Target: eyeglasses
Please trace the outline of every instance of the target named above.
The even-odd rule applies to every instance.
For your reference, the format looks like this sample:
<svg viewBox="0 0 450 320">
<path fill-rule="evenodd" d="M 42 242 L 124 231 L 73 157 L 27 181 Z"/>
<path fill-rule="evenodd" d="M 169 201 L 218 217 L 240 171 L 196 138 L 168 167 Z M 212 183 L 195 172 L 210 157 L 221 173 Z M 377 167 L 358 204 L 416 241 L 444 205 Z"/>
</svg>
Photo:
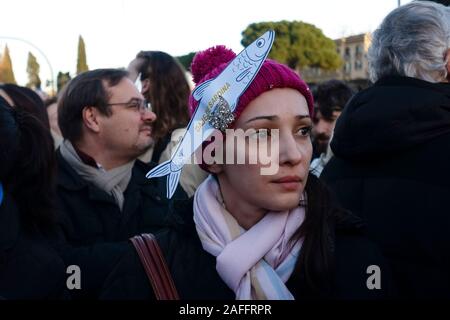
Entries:
<svg viewBox="0 0 450 320">
<path fill-rule="evenodd" d="M 121 105 L 125 105 L 126 108 L 138 110 L 141 114 L 143 114 L 147 111 L 152 111 L 151 104 L 147 101 L 145 100 L 135 99 L 128 102 L 120 103 L 107 104 L 107 106 Z"/>
</svg>

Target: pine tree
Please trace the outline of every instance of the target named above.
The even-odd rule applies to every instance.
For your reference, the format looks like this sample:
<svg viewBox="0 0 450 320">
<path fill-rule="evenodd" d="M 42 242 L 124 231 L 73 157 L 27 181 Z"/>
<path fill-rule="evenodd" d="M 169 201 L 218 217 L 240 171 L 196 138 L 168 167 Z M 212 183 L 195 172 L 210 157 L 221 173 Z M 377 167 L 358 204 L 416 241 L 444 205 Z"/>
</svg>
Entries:
<svg viewBox="0 0 450 320">
<path fill-rule="evenodd" d="M 9 83 L 16 84 L 16 81 L 14 75 L 11 58 L 10 59 L 9 49 L 7 45 L 6 45 L 4 49 L 4 52 L 0 60 L 0 82 L 5 83 Z"/>
<path fill-rule="evenodd" d="M 34 56 L 30 51 L 28 55 L 27 70 L 28 78 L 29 80 L 26 86 L 33 89 L 40 89 L 41 85 L 41 81 L 39 75 L 40 70 L 40 66 L 35 56 Z"/>
<path fill-rule="evenodd" d="M 89 70 L 87 63 L 85 48 L 85 44 L 83 39 L 81 35 L 79 37 L 78 45 L 78 49 L 77 68 L 77 75 L 81 73 Z"/>
<path fill-rule="evenodd" d="M 196 52 L 191 52 L 185 55 L 176 57 L 180 63 L 185 69 L 186 70 L 190 70 L 190 66 L 192 62 L 194 55 L 195 57 Z"/>
</svg>

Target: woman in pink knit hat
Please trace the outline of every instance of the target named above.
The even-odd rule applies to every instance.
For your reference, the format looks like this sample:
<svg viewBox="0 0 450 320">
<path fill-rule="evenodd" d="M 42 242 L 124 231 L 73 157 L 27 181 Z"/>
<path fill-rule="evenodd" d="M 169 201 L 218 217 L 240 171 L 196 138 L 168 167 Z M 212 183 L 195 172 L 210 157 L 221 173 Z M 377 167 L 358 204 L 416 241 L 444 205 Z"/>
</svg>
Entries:
<svg viewBox="0 0 450 320">
<path fill-rule="evenodd" d="M 326 187 L 314 176 L 308 173 L 312 152 L 310 134 L 312 125 L 313 99 L 309 88 L 299 75 L 285 65 L 268 59 L 264 63 L 253 81 L 241 96 L 234 112 L 234 121 L 227 127 L 253 133 L 241 138 L 246 148 L 233 150 L 236 155 L 244 152 L 245 164 L 216 163 L 201 166 L 212 173 L 198 188 L 192 199 L 174 204 L 173 227 L 156 236 L 180 299 L 280 299 L 349 298 L 366 299 L 386 297 L 390 288 L 389 271 L 378 251 L 363 235 L 363 223 L 356 217 L 336 206 Z M 119 261 L 105 288 L 102 298 L 169 298 L 155 293 L 162 283 L 150 285 L 136 252 L 132 250 Z M 219 75 L 236 55 L 221 45 L 196 54 L 191 69 L 197 86 Z M 249 160 L 262 146 L 277 152 L 272 159 L 278 169 L 270 174 L 261 174 L 268 165 L 259 160 L 251 164 Z M 254 146 L 250 140 L 275 136 L 279 138 Z M 190 96 L 191 112 L 199 104 Z M 226 145 L 222 139 L 216 139 L 213 144 Z M 224 148 L 224 156 L 231 150 Z"/>
</svg>

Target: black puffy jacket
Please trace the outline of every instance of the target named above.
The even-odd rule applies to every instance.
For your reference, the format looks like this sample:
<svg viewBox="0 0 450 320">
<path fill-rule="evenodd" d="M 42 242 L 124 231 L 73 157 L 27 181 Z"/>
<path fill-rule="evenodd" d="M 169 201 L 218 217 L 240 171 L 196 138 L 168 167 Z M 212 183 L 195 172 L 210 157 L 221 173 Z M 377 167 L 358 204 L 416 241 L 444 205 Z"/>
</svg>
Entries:
<svg viewBox="0 0 450 320">
<path fill-rule="evenodd" d="M 104 280 L 117 260 L 129 246 L 128 239 L 134 235 L 146 232 L 155 232 L 167 226 L 170 222 L 169 212 L 173 201 L 166 199 L 166 177 L 154 179 L 148 179 L 144 176 L 152 167 L 138 160 L 133 167 L 132 177 L 124 193 L 125 203 L 121 212 L 112 196 L 80 177 L 64 159 L 58 150 L 58 172 L 57 195 L 59 210 L 59 218 L 62 234 L 65 241 L 59 249 L 67 265 L 75 265 L 81 268 L 81 290 L 74 290 L 71 295 L 75 298 L 95 299 L 98 295 Z M 187 198 L 180 186 L 174 195 L 174 199 Z"/>
<path fill-rule="evenodd" d="M 380 80 L 373 86 L 357 94 L 346 107 L 337 122 L 331 147 L 335 156 L 325 168 L 321 176 L 336 193 L 342 206 L 363 218 L 367 223 L 369 237 L 381 247 L 384 255 L 390 262 L 401 297 L 431 298 L 436 297 L 450 298 L 450 109 L 450 84 L 444 83 L 435 84 L 413 78 L 393 77 Z"/>
</svg>

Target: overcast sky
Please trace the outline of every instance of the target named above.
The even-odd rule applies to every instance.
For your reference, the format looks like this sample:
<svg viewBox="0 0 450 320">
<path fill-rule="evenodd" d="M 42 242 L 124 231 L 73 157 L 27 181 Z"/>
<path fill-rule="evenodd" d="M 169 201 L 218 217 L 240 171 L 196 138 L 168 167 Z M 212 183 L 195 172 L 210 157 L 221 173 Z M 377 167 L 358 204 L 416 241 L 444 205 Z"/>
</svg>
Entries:
<svg viewBox="0 0 450 320">
<path fill-rule="evenodd" d="M 125 67 L 139 50 L 162 50 L 174 55 L 181 55 L 194 51 L 198 51 L 217 44 L 223 44 L 238 52 L 243 49 L 240 43 L 242 31 L 251 23 L 265 21 L 298 20 L 310 23 L 321 29 L 326 36 L 334 39 L 343 36 L 372 31 L 378 26 L 385 15 L 398 6 L 397 0 L 243 0 L 238 1 L 194 0 L 56 0 L 4 0 L 2 4 L 2 17 L 0 21 L 0 50 L 7 41 L 10 50 L 15 74 L 19 84 L 25 84 L 27 80 L 26 72 L 26 62 L 28 51 L 32 51 L 41 66 L 41 80 L 50 78 L 50 64 L 55 75 L 59 71 L 75 73 L 76 65 L 78 36 L 81 34 L 85 40 L 88 64 L 91 69 L 105 67 Z M 39 49 L 21 41 L 4 38 L 24 39 Z M 401 0 L 402 5 L 411 0 Z"/>
</svg>

